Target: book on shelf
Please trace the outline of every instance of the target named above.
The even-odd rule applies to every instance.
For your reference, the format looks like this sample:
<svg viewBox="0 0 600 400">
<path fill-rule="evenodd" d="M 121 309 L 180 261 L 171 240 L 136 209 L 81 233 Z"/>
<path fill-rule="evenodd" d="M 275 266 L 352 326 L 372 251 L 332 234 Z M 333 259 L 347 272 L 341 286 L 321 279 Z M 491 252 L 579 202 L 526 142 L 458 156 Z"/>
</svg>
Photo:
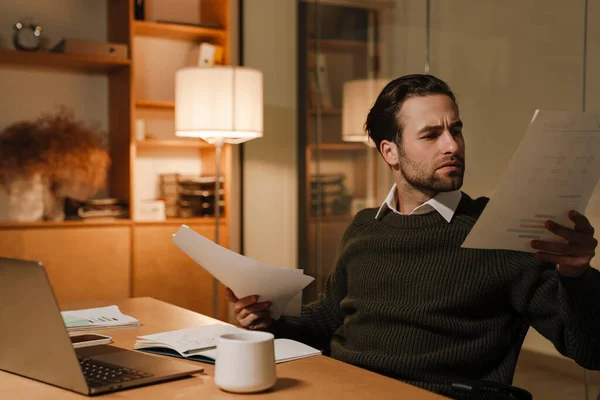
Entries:
<svg viewBox="0 0 600 400">
<path fill-rule="evenodd" d="M 188 359 L 196 361 L 214 364 L 217 358 L 217 343 L 220 336 L 226 334 L 246 332 L 246 330 L 231 325 L 219 323 L 215 324 L 147 335 L 138 337 L 134 345 L 134 349 L 152 353 Z M 275 339 L 274 344 L 276 364 L 313 356 L 320 355 L 321 351 L 299 342 L 287 339 Z"/>
</svg>

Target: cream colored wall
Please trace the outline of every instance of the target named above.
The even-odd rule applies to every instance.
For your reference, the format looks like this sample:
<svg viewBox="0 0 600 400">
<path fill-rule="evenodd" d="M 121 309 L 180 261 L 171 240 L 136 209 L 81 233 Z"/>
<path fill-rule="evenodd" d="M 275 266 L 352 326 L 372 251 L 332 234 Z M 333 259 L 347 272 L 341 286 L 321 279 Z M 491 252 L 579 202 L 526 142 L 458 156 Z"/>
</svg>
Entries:
<svg viewBox="0 0 600 400">
<path fill-rule="evenodd" d="M 297 215 L 298 211 L 297 196 L 296 101 L 296 82 L 297 60 L 296 53 L 297 5 L 295 1 L 285 0 L 246 0 L 244 4 L 244 65 L 260 69 L 264 74 L 264 137 L 246 143 L 244 149 L 243 171 L 244 187 L 244 223 L 243 227 L 245 255 L 269 264 L 282 267 L 295 268 L 297 263 Z"/>
</svg>

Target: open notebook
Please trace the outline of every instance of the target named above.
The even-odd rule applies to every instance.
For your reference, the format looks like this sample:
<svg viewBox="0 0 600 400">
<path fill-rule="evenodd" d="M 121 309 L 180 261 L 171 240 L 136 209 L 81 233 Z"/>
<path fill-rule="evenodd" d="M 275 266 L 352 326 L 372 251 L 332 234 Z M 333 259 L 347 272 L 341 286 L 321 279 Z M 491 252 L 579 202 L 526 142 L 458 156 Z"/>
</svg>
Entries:
<svg viewBox="0 0 600 400">
<path fill-rule="evenodd" d="M 219 336 L 230 333 L 244 332 L 244 330 L 231 325 L 219 324 L 215 324 L 199 327 L 189 328 L 138 337 L 133 349 L 159 354 L 167 355 L 209 363 L 214 363 L 217 357 L 216 347 Z M 280 363 L 322 354 L 318 350 L 299 342 L 287 339 L 275 339 L 274 343 L 276 363 Z"/>
</svg>

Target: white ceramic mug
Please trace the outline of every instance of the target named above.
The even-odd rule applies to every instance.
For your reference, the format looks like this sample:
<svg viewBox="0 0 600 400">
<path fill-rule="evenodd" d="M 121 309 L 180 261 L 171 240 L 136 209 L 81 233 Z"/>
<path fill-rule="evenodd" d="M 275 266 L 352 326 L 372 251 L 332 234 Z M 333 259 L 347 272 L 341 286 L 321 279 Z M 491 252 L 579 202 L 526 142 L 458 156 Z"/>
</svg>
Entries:
<svg viewBox="0 0 600 400">
<path fill-rule="evenodd" d="M 274 337 L 271 333 L 254 331 L 235 333 L 222 335 L 217 342 L 217 354 L 215 366 L 215 384 L 223 390 L 238 393 L 249 393 L 262 391 L 271 388 L 276 382 L 274 347 Z"/>
</svg>

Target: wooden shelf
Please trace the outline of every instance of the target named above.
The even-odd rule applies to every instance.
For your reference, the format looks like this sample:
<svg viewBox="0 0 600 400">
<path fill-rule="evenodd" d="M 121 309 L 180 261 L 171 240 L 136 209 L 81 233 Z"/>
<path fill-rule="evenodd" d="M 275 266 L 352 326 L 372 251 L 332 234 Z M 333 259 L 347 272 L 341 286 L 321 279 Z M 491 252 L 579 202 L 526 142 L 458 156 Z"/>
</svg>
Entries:
<svg viewBox="0 0 600 400">
<path fill-rule="evenodd" d="M 178 225 L 183 224 L 206 225 L 211 225 L 215 226 L 216 222 L 214 217 L 193 217 L 191 218 L 168 218 L 163 221 L 137 221 L 133 223 L 136 225 L 148 226 L 151 225 Z M 226 225 L 227 223 L 225 216 L 221 216 L 219 225 Z"/>
<path fill-rule="evenodd" d="M 118 226 L 131 225 L 131 219 L 117 219 L 111 220 L 107 219 L 101 220 L 88 219 L 90 220 L 77 220 L 55 221 L 45 221 L 23 222 L 6 222 L 0 223 L 0 229 L 18 229 L 51 228 L 66 228 L 89 227 L 112 226 Z"/>
<path fill-rule="evenodd" d="M 0 66 L 17 66 L 45 70 L 50 69 L 72 71 L 103 73 L 129 66 L 131 64 L 130 60 L 107 57 L 82 55 L 46 52 L 30 52 L 4 49 L 0 49 Z"/>
<path fill-rule="evenodd" d="M 310 39 L 309 42 L 309 50 L 315 52 L 317 44 L 322 51 L 352 51 L 366 49 L 369 43 L 365 41 L 349 40 L 323 39 L 318 40 L 316 39 Z"/>
<path fill-rule="evenodd" d="M 165 110 L 173 110 L 174 112 L 175 106 L 175 101 L 165 101 L 143 100 L 137 100 L 135 103 L 136 108 L 156 109 Z"/>
<path fill-rule="evenodd" d="M 321 144 L 319 145 L 311 144 L 306 147 L 310 151 L 318 150 L 325 151 L 363 151 L 368 149 L 369 147 L 362 143 L 333 143 L 329 144 Z"/>
<path fill-rule="evenodd" d="M 219 42 L 224 41 L 227 32 L 223 29 L 209 28 L 195 26 L 153 22 L 149 21 L 134 21 L 135 35 L 143 36 L 194 41 L 214 41 Z"/>
<path fill-rule="evenodd" d="M 136 144 L 138 149 L 152 149 L 163 148 L 161 149 L 170 148 L 206 148 L 214 146 L 200 139 L 189 139 L 171 140 L 167 140 L 147 139 L 145 140 L 137 141 Z"/>
<path fill-rule="evenodd" d="M 328 116 L 341 116 L 342 112 L 342 110 L 337 108 L 327 109 L 318 110 L 314 108 L 310 108 L 308 112 L 312 115 L 316 115 L 318 114 Z"/>
</svg>

